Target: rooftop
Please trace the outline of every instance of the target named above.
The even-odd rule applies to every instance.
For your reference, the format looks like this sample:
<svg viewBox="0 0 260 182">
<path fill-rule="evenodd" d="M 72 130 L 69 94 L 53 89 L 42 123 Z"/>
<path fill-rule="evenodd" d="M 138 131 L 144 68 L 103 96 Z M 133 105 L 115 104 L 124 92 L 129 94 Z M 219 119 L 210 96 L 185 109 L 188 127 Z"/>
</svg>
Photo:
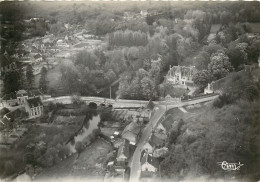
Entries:
<svg viewBox="0 0 260 182">
<path fill-rule="evenodd" d="M 156 168 L 160 167 L 159 166 L 159 162 L 157 158 L 155 158 L 149 154 L 147 153 L 145 153 L 141 160 L 141 165 L 142 165 L 147 162 L 148 163 L 155 167 Z"/>
<path fill-rule="evenodd" d="M 33 98 L 27 99 L 27 102 L 30 108 L 34 107 L 43 106 L 43 105 L 41 101 L 40 97 L 35 97 Z"/>
<path fill-rule="evenodd" d="M 23 90 L 18 90 L 20 91 L 17 91 L 16 95 L 19 96 L 27 96 L 28 95 L 27 91 Z"/>
<path fill-rule="evenodd" d="M 152 146 L 163 146 L 164 144 L 164 140 L 163 140 L 155 135 L 153 133 L 149 141 L 149 144 Z"/>
<path fill-rule="evenodd" d="M 162 122 L 161 124 L 165 127 L 163 128 L 166 128 L 168 130 L 171 128 L 174 121 L 174 117 L 173 119 L 172 115 L 168 115 Z"/>
<path fill-rule="evenodd" d="M 129 157 L 129 141 L 125 139 L 124 139 L 122 144 L 120 146 L 118 150 L 117 158 L 121 158 L 119 157 L 124 156 L 127 158 Z"/>
</svg>

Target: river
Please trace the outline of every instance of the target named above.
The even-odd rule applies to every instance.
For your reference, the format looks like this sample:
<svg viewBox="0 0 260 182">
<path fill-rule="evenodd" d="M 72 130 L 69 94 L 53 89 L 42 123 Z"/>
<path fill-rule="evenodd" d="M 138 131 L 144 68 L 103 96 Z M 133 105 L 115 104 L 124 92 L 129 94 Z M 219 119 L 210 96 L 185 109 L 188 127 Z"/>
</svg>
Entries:
<svg viewBox="0 0 260 182">
<path fill-rule="evenodd" d="M 67 145 L 72 153 L 74 153 L 76 152 L 76 148 L 75 147 L 77 142 L 81 142 L 85 145 L 89 145 L 96 137 L 97 132 L 94 131 L 99 131 L 99 129 L 98 125 L 100 121 L 100 114 L 96 113 L 98 112 L 91 111 L 89 112 L 88 112 L 85 119 L 81 129 Z"/>
</svg>

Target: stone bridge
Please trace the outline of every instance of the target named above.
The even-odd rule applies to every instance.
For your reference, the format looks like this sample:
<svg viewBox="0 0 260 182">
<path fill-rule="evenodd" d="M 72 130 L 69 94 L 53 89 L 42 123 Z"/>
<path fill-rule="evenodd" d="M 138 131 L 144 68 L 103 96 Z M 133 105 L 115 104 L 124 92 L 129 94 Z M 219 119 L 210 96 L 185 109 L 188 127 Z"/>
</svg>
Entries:
<svg viewBox="0 0 260 182">
<path fill-rule="evenodd" d="M 86 97 L 82 96 L 79 98 L 83 101 L 88 105 L 95 105 L 96 107 L 101 105 L 120 109 L 121 108 L 135 108 L 146 107 L 149 101 L 137 100 L 116 99 L 111 99 L 99 97 Z M 204 95 L 204 96 L 189 100 L 185 101 L 177 101 L 179 102 L 171 101 L 155 101 L 153 102 L 157 105 L 167 105 L 170 107 L 169 108 L 178 106 L 180 107 L 186 105 L 190 105 L 198 103 L 203 102 L 209 101 L 214 99 L 219 96 L 215 94 L 216 95 Z M 70 96 L 60 96 L 62 97 L 57 97 L 49 98 L 42 101 L 45 103 L 52 102 L 56 103 L 71 104 L 72 102 L 72 97 Z"/>
</svg>

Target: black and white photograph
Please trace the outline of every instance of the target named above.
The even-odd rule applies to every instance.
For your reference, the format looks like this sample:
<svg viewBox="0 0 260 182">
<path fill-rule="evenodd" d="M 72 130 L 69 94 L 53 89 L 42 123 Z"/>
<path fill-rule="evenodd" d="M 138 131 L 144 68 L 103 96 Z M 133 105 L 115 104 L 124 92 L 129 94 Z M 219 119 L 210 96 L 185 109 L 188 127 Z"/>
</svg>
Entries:
<svg viewBox="0 0 260 182">
<path fill-rule="evenodd" d="M 0 181 L 7 182 L 260 182 L 260 1 L 206 1 L 106 0 L 45 0 L 0 1 Z"/>
</svg>

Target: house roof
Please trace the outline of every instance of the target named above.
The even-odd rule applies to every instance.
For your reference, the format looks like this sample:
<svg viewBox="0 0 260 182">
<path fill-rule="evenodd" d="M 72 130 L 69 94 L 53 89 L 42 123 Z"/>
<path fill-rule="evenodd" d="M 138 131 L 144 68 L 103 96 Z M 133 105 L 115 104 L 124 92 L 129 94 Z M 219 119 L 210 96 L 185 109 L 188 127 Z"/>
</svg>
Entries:
<svg viewBox="0 0 260 182">
<path fill-rule="evenodd" d="M 146 107 L 148 107 L 146 108 L 152 110 L 154 108 L 154 104 L 150 98 L 149 102 Z"/>
<path fill-rule="evenodd" d="M 141 160 L 141 165 L 145 164 L 147 162 L 151 165 L 155 167 L 156 168 L 160 167 L 159 166 L 159 162 L 157 158 L 155 158 L 149 154 L 147 153 L 145 153 Z"/>
<path fill-rule="evenodd" d="M 114 164 L 114 168 L 117 169 L 125 169 L 126 167 L 125 162 L 121 161 L 116 161 Z"/>
<path fill-rule="evenodd" d="M 137 137 L 141 130 L 141 127 L 135 122 L 131 122 L 130 124 L 126 126 L 122 133 L 122 137 L 129 140 L 130 141 L 136 143 L 137 141 Z"/>
<path fill-rule="evenodd" d="M 163 140 L 155 135 L 153 133 L 149 141 L 149 144 L 152 146 L 163 146 L 164 144 L 164 140 Z"/>
<path fill-rule="evenodd" d="M 119 145 L 119 146 L 123 143 L 124 139 L 120 138 L 120 139 L 115 140 L 113 143 L 114 146 Z"/>
<path fill-rule="evenodd" d="M 118 150 L 117 157 L 118 158 L 122 157 L 123 156 L 127 158 L 129 157 L 129 141 L 125 139 L 124 139 L 122 144 L 120 146 Z"/>
<path fill-rule="evenodd" d="M 190 67 L 184 66 L 174 66 L 169 70 L 168 74 L 172 73 L 170 74 L 173 76 L 177 73 L 181 73 L 182 76 L 191 77 L 198 71 L 196 70 L 195 66 L 188 66 Z"/>
<path fill-rule="evenodd" d="M 0 112 L 0 117 L 1 117 L 10 112 L 10 110 L 5 107 L 1 109 Z"/>
<path fill-rule="evenodd" d="M 8 118 L 9 121 L 12 121 L 16 119 L 23 119 L 27 117 L 27 113 L 25 112 L 24 108 L 20 108 L 18 109 L 17 109 L 6 114 L 5 116 L 7 116 L 4 118 Z"/>
<path fill-rule="evenodd" d="M 28 95 L 27 91 L 23 90 L 18 90 L 20 91 L 17 91 L 16 95 L 19 96 L 27 96 Z"/>
<path fill-rule="evenodd" d="M 43 106 L 42 102 L 41 101 L 40 97 L 35 97 L 33 98 L 27 99 L 27 102 L 30 108 L 39 106 Z"/>
<path fill-rule="evenodd" d="M 123 136 L 127 131 L 128 133 L 128 131 L 136 135 L 138 135 L 141 129 L 141 128 L 136 122 L 132 122 L 126 126 L 122 133 Z"/>
<path fill-rule="evenodd" d="M 168 115 L 162 122 L 161 124 L 162 124 L 165 129 L 169 130 L 171 128 L 174 121 L 174 117 L 173 119 L 172 115 Z"/>
</svg>

